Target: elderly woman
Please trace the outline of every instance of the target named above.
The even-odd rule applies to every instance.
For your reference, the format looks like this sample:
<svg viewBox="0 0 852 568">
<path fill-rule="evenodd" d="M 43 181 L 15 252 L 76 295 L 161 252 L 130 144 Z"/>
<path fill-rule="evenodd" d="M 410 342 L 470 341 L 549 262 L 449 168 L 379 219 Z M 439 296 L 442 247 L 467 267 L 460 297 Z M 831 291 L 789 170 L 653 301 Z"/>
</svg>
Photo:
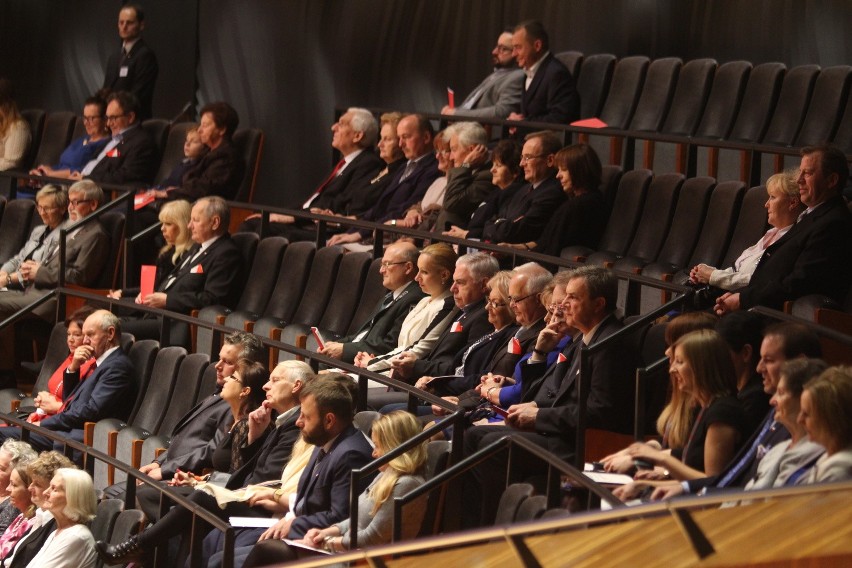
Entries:
<svg viewBox="0 0 852 568">
<path fill-rule="evenodd" d="M 191 206 L 187 201 L 179 200 L 165 203 L 161 208 L 158 216 L 161 223 L 161 232 L 165 243 L 156 260 L 156 275 L 153 289 L 158 290 L 159 286 L 180 263 L 184 254 L 193 244 L 188 226 L 191 212 Z M 129 288 L 125 290 L 111 290 L 107 296 L 114 299 L 120 299 L 124 296 L 137 296 L 141 293 L 139 288 Z"/>
<path fill-rule="evenodd" d="M 56 524 L 52 514 L 43 508 L 44 498 L 44 493 L 57 470 L 61 468 L 74 468 L 72 462 L 65 456 L 55 451 L 48 451 L 41 454 L 27 464 L 26 475 L 30 480 L 28 487 L 32 504 L 35 506 L 34 515 L 30 521 L 28 531 L 18 541 L 16 545 L 3 559 L 3 565 L 7 568 L 21 568 L 27 565 L 42 547 L 46 539 L 55 529 Z"/>
<path fill-rule="evenodd" d="M 0 172 L 21 166 L 31 140 L 30 128 L 27 121 L 23 119 L 13 98 L 13 90 L 11 82 L 4 78 L 0 78 Z"/>
<path fill-rule="evenodd" d="M 359 497 L 357 528 L 357 545 L 364 548 L 390 543 L 394 519 L 393 499 L 403 496 L 425 482 L 423 475 L 427 457 L 426 444 L 421 442 L 380 468 L 380 473 Z M 373 456 L 376 460 L 419 433 L 422 425 L 410 414 L 403 411 L 396 411 L 378 418 L 372 425 L 371 436 L 374 447 Z M 305 546 L 322 549 L 332 553 L 345 551 L 350 549 L 352 527 L 347 519 L 329 527 L 309 529 L 301 541 Z M 247 557 L 244 566 L 262 566 L 294 559 L 302 553 L 275 538 L 271 529 L 261 536 L 261 541 Z M 426 501 L 421 498 L 403 508 L 402 535 L 403 540 L 415 538 L 419 530 L 425 511 Z"/>
<path fill-rule="evenodd" d="M 57 164 L 51 165 L 42 164 L 31 170 L 29 174 L 63 178 L 69 178 L 71 174 L 82 170 L 88 162 L 98 156 L 111 137 L 105 118 L 106 110 L 106 100 L 96 95 L 85 100 L 83 109 L 82 120 L 86 134 L 74 140 L 62 153 Z"/>
<path fill-rule="evenodd" d="M 492 193 L 473 213 L 466 227 L 452 225 L 449 230 L 443 231 L 444 235 L 460 238 L 481 239 L 485 223 L 493 218 L 499 217 L 517 192 L 524 184 L 520 163 L 521 155 L 521 147 L 520 142 L 513 140 L 502 140 L 497 144 L 492 152 L 492 182 L 499 190 Z"/>
<path fill-rule="evenodd" d="M 44 494 L 43 507 L 52 513 L 57 527 L 47 538 L 42 548 L 30 562 L 27 568 L 93 568 L 97 561 L 93 537 L 86 524 L 96 516 L 97 502 L 92 480 L 87 472 L 69 468 L 58 469 Z"/>
<path fill-rule="evenodd" d="M 239 122 L 238 113 L 226 102 L 215 102 L 206 105 L 201 110 L 198 131 L 201 141 L 209 150 L 197 163 L 184 174 L 181 185 L 168 192 L 168 199 L 184 199 L 192 202 L 202 197 L 216 195 L 229 200 L 235 198 L 244 175 L 245 165 L 232 139 Z"/>
<path fill-rule="evenodd" d="M 825 454 L 819 458 L 810 470 L 799 478 L 798 484 L 808 484 L 847 480 L 852 479 L 852 420 L 848 411 L 852 406 L 852 367 L 846 366 L 831 367 L 805 385 L 801 398 L 801 409 L 798 419 L 812 440 L 825 448 Z"/>
<path fill-rule="evenodd" d="M 356 355 L 354 362 L 356 366 L 364 367 L 374 371 L 384 371 L 391 368 L 391 359 L 403 351 L 411 351 L 419 357 L 430 352 L 438 338 L 450 322 L 449 315 L 454 305 L 451 289 L 452 278 L 457 256 L 451 247 L 443 242 L 425 247 L 418 257 L 418 273 L 415 279 L 427 296 L 420 300 L 409 313 L 403 322 L 398 339 L 398 347 L 388 353 L 379 355 L 361 352 Z"/>
<path fill-rule="evenodd" d="M 38 393 L 34 399 L 35 410 L 29 414 L 28 421 L 32 423 L 37 423 L 43 418 L 57 413 L 64 402 L 63 394 L 64 388 L 64 375 L 73 359 L 73 354 L 77 347 L 83 344 L 82 326 L 86 318 L 94 312 L 94 307 L 84 305 L 71 314 L 65 321 L 67 333 L 67 344 L 69 351 L 69 355 L 57 368 L 51 376 L 48 382 L 47 389 Z M 79 369 L 81 381 L 86 379 L 94 369 L 94 359 L 89 359 Z"/>
<path fill-rule="evenodd" d="M 703 264 L 698 264 L 690 270 L 690 283 L 698 285 L 708 285 L 716 288 L 719 293 L 723 290 L 735 290 L 748 284 L 753 273 L 765 250 L 790 230 L 805 207 L 800 201 L 797 181 L 798 171 L 792 170 L 776 174 L 767 179 L 766 186 L 768 197 L 765 206 L 768 213 L 768 223 L 772 226 L 758 242 L 743 251 L 731 268 L 720 269 Z"/>
<path fill-rule="evenodd" d="M 45 263 L 58 252 L 60 231 L 65 222 L 69 199 L 66 191 L 59 186 L 50 184 L 43 187 L 36 194 L 37 211 L 43 224 L 35 227 L 21 250 L 0 267 L 0 284 L 8 289 L 22 290 L 32 283 L 27 279 L 33 265 Z"/>
<path fill-rule="evenodd" d="M 556 164 L 558 168 L 557 177 L 568 198 L 554 213 L 538 240 L 521 243 L 499 243 L 503 245 L 522 250 L 530 250 L 540 253 L 558 257 L 564 247 L 575 245 L 580 245 L 596 249 L 607 223 L 610 211 L 605 198 L 599 189 L 602 173 L 601 162 L 594 149 L 587 144 L 581 143 L 562 148 L 555 156 Z"/>
<path fill-rule="evenodd" d="M 0 447 L 0 533 L 4 532 L 20 511 L 15 506 L 11 500 L 8 488 L 11 474 L 20 462 L 26 463 L 36 458 L 36 453 L 29 444 L 17 440 L 7 439 Z"/>
</svg>

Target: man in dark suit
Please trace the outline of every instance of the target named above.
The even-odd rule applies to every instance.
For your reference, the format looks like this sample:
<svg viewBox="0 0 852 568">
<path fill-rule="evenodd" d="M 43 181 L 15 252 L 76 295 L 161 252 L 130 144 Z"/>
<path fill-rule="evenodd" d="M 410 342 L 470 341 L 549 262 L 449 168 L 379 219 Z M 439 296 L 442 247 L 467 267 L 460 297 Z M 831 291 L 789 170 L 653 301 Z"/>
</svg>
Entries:
<svg viewBox="0 0 852 568">
<path fill-rule="evenodd" d="M 118 30 L 122 43 L 121 50 L 110 55 L 105 72 L 103 87 L 112 91 L 130 91 L 140 100 L 140 119 L 144 120 L 152 117 L 152 102 L 154 89 L 158 73 L 158 64 L 156 56 L 140 36 L 145 28 L 145 13 L 139 5 L 127 4 L 119 11 Z"/>
<path fill-rule="evenodd" d="M 411 114 L 402 118 L 397 126 L 400 147 L 408 162 L 394 174 L 394 178 L 372 207 L 361 216 L 362 220 L 396 225 L 396 220 L 403 217 L 406 210 L 422 199 L 428 188 L 440 174 L 437 168 L 437 161 L 433 151 L 433 140 L 434 132 L 430 121 L 421 115 Z M 359 244 L 348 248 L 354 250 L 367 250 L 367 246 L 360 243 L 370 237 L 370 231 L 352 231 L 336 235 L 327 241 L 329 245 Z"/>
<path fill-rule="evenodd" d="M 385 353 L 396 347 L 402 323 L 411 308 L 425 296 L 418 284 L 414 281 L 417 271 L 418 250 L 413 244 L 406 242 L 398 242 L 388 246 L 384 252 L 380 270 L 383 286 L 389 291 L 376 308 L 366 322 L 354 333 L 343 337 L 336 341 L 326 341 L 324 348 L 319 349 L 320 353 L 351 363 L 359 352 L 376 353 Z"/>
<path fill-rule="evenodd" d="M 339 152 L 342 158 L 329 174 L 301 206 L 303 210 L 318 214 L 337 215 L 346 215 L 349 210 L 349 203 L 368 187 L 371 181 L 381 169 L 385 167 L 385 162 L 373 151 L 378 137 L 378 124 L 372 113 L 365 109 L 352 107 L 348 109 L 331 128 L 333 133 L 332 147 Z M 284 236 L 291 240 L 312 240 L 316 237 L 313 223 L 297 220 L 293 216 L 273 213 L 270 217 L 269 234 Z M 241 231 L 260 232 L 260 215 L 256 214 L 248 217 L 240 227 Z"/>
<path fill-rule="evenodd" d="M 229 206 L 220 196 L 210 196 L 198 200 L 193 206 L 189 227 L 194 244 L 174 270 L 161 284 L 158 290 L 144 297 L 138 296 L 136 302 L 150 307 L 188 314 L 193 310 L 212 305 L 235 306 L 242 291 L 245 277 L 244 260 L 227 231 L 230 218 Z M 144 317 L 126 322 L 126 329 L 138 338 L 159 338 L 161 321 L 157 318 Z M 173 323 L 171 329 L 170 344 L 188 345 L 189 338 L 187 325 Z"/>
<path fill-rule="evenodd" d="M 83 442 L 83 429 L 85 422 L 96 422 L 104 418 L 126 419 L 133 408 L 139 387 L 134 380 L 132 364 L 120 348 L 121 324 L 117 317 L 105 310 L 97 310 L 85 320 L 82 331 L 84 336 L 83 345 L 77 348 L 64 376 L 64 404 L 57 413 L 42 419 L 38 425 L 72 440 Z M 63 444 L 38 434 L 31 433 L 29 443 L 38 450 L 63 449 Z M 85 381 L 80 381 L 79 371 L 82 364 L 92 358 L 96 359 L 95 369 Z M 16 427 L 0 427 L 0 439 L 21 438 L 21 431 Z"/>
<path fill-rule="evenodd" d="M 538 21 L 527 21 L 516 26 L 513 36 L 513 54 L 526 75 L 521 102 L 520 113 L 513 113 L 508 116 L 508 120 L 517 120 L 566 124 L 578 119 L 580 111 L 580 101 L 574 80 L 567 68 L 549 52 L 549 37 L 542 23 Z M 524 135 L 521 128 L 514 133 L 518 136 Z"/>
<path fill-rule="evenodd" d="M 226 336 L 219 353 L 219 360 L 215 363 L 216 375 L 216 391 L 197 404 L 182 417 L 171 432 L 169 447 L 152 462 L 141 467 L 141 472 L 158 481 L 170 481 L 178 469 L 185 471 L 198 472 L 211 467 L 213 452 L 232 425 L 233 419 L 229 405 L 219 396 L 226 377 L 234 374 L 239 360 L 260 361 L 263 355 L 262 345 L 255 335 L 246 332 L 236 331 Z M 159 492 L 144 485 L 136 494 L 140 503 L 147 499 L 155 503 L 153 508 L 158 516 Z M 105 489 L 105 495 L 110 498 L 124 498 L 124 484 L 117 484 Z"/>
<path fill-rule="evenodd" d="M 617 278 L 609 271 L 600 267 L 582 267 L 572 271 L 563 303 L 565 321 L 553 321 L 540 333 L 532 356 L 522 368 L 523 382 L 528 386 L 522 403 L 509 407 L 505 426 L 479 426 L 469 429 L 465 436 L 465 452 L 470 455 L 508 434 L 524 437 L 567 461 L 574 459 L 574 445 L 579 418 L 578 380 L 584 380 L 587 427 L 628 433 L 632 428 L 634 355 L 623 339 L 610 342 L 607 348 L 592 355 L 589 366 L 580 378 L 580 348 L 597 344 L 618 332 L 624 326 L 615 316 L 617 293 Z M 478 492 L 481 485 L 485 498 L 477 499 L 478 495 L 465 496 L 472 510 L 482 504 L 480 523 L 492 522 L 498 501 L 491 496 L 501 491 L 506 477 L 505 461 L 492 459 L 473 470 L 477 483 L 468 483 L 471 492 Z M 557 343 L 557 329 L 562 324 L 578 329 L 582 335 L 570 344 L 554 365 L 546 367 L 546 355 Z M 514 463 L 513 474 L 527 477 L 544 472 L 541 462 L 531 459 Z M 476 524 L 476 520 L 468 517 L 467 524 Z"/>
<path fill-rule="evenodd" d="M 158 165 L 155 145 L 146 132 L 140 125 L 138 112 L 139 104 L 135 96 L 127 91 L 118 91 L 109 97 L 107 106 L 106 119 L 112 134 L 112 138 L 95 158 L 88 162 L 80 172 L 72 172 L 70 179 L 88 178 L 100 183 L 125 184 L 150 184 L 153 180 Z"/>
<path fill-rule="evenodd" d="M 494 243 L 523 243 L 537 240 L 554 212 L 567 199 L 556 177 L 555 154 L 561 149 L 561 142 L 553 132 L 537 132 L 528 135 L 523 146 L 521 162 L 527 184 L 520 188 L 509 203 L 505 216 L 487 222 L 483 229 L 483 240 Z"/>
<path fill-rule="evenodd" d="M 456 107 L 444 106 L 440 114 L 469 118 L 494 118 L 505 119 L 510 113 L 518 111 L 524 82 L 524 72 L 517 67 L 512 47 L 513 29 L 507 29 L 501 33 L 491 53 L 492 57 L 493 72 L 489 75 L 475 88 L 471 92 L 461 105 Z"/>
<path fill-rule="evenodd" d="M 747 309 L 759 305 L 781 310 L 785 301 L 792 300 L 810 294 L 826 295 L 838 302 L 843 302 L 850 288 L 852 276 L 852 218 L 842 194 L 849 176 L 849 167 L 844 153 L 838 147 L 827 145 L 803 148 L 798 182 L 801 201 L 807 208 L 788 232 L 767 248 L 760 260 L 747 286 L 719 297 L 714 311 L 720 315 L 740 309 Z"/>
<path fill-rule="evenodd" d="M 243 465 L 233 473 L 226 484 L 226 488 L 233 489 L 278 479 L 289 459 L 299 434 L 300 403 L 304 387 L 315 375 L 306 363 L 298 361 L 284 361 L 275 368 L 263 388 L 267 393 L 267 399 L 261 407 L 253 411 L 249 417 L 249 433 L 246 446 L 240 449 L 244 460 Z M 117 545 L 97 542 L 97 552 L 107 563 L 118 564 L 137 559 L 160 544 L 190 528 L 192 521 L 191 513 L 182 507 L 174 507 L 149 529 Z M 230 502 L 224 509 L 219 506 L 215 498 L 206 492 L 193 491 L 190 500 L 226 521 L 231 516 L 265 517 L 270 515 L 269 510 L 277 511 L 276 506 L 283 496 L 271 488 L 269 492 L 259 493 L 249 502 Z M 148 515 L 151 502 L 142 502 Z M 278 413 L 273 425 L 273 411 Z M 148 518 L 156 518 L 156 512 L 150 511 L 153 516 Z"/>
</svg>

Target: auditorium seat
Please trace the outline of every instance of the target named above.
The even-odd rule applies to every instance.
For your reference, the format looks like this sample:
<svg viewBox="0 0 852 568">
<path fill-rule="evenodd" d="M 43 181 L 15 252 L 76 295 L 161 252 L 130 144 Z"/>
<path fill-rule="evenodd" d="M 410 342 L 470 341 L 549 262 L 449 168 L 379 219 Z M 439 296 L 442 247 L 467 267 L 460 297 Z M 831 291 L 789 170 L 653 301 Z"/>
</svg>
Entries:
<svg viewBox="0 0 852 568">
<path fill-rule="evenodd" d="M 527 483 L 515 483 L 506 487 L 500 498 L 494 523 L 495 526 L 508 525 L 512 524 L 515 520 L 518 510 L 523 502 L 527 499 L 532 496 L 534 491 L 533 486 Z"/>
<path fill-rule="evenodd" d="M 576 82 L 579 77 L 584 58 L 583 53 L 578 51 L 568 51 L 564 52 L 556 53 L 554 57 L 562 63 L 569 71 Z"/>
<path fill-rule="evenodd" d="M 48 339 L 44 358 L 38 371 L 36 379 L 33 385 L 32 391 L 33 395 L 46 390 L 50 378 L 55 371 L 65 360 L 69 354 L 67 343 L 67 329 L 64 322 L 58 322 L 53 326 Z M 9 410 L 7 400 L 18 398 L 22 407 L 34 406 L 33 397 L 20 398 L 15 394 L 21 394 L 18 389 L 5 389 L 0 392 L 0 411 L 5 412 Z"/>
<path fill-rule="evenodd" d="M 349 253 L 344 255 L 340 263 L 333 290 L 324 312 L 317 326 L 326 340 L 332 340 L 345 335 L 351 323 L 361 295 L 371 260 L 371 254 L 365 253 Z M 316 350 L 318 346 L 314 336 L 308 332 L 310 326 L 306 326 L 304 332 L 307 336 L 307 349 Z"/>
<path fill-rule="evenodd" d="M 185 156 L 184 151 L 184 145 L 187 132 L 191 129 L 197 127 L 197 124 L 192 122 L 184 122 L 172 125 L 168 132 L 167 138 L 162 151 L 162 156 L 159 163 L 159 168 L 154 179 L 154 185 L 161 184 L 171 173 L 174 168 L 181 163 Z"/>
<path fill-rule="evenodd" d="M 281 330 L 280 340 L 286 343 L 293 344 L 299 335 L 305 335 L 309 327 L 317 325 L 321 319 L 327 305 L 330 300 L 338 270 L 343 256 L 343 248 L 334 246 L 321 248 L 316 254 L 311 265 L 310 274 L 297 308 L 293 315 L 292 320 L 284 326 L 279 325 L 275 319 L 261 318 L 256 324 L 255 333 L 265 337 L 278 338 L 277 328 Z M 285 360 L 291 358 L 290 354 L 282 353 L 279 360 Z"/>
<path fill-rule="evenodd" d="M 134 342 L 132 347 L 126 351 L 131 362 L 135 374 L 134 378 L 138 388 L 138 394 L 136 402 L 131 413 L 131 417 L 135 414 L 143 398 L 159 348 L 159 342 L 155 340 L 142 340 Z"/>
<path fill-rule="evenodd" d="M 713 83 L 717 62 L 713 59 L 695 59 L 684 63 L 677 80 L 677 85 L 666 115 L 665 121 L 659 131 L 665 135 L 688 137 L 693 135 L 701 118 Z M 659 172 L 677 171 L 686 174 L 688 170 L 687 165 L 687 145 L 645 139 L 636 141 L 634 164 Z"/>
<path fill-rule="evenodd" d="M 585 58 L 580 69 L 579 76 L 575 76 L 577 90 L 580 96 L 581 107 L 580 112 L 580 118 L 590 118 L 599 116 L 609 91 L 616 62 L 616 56 L 603 53 L 591 55 Z"/>
<path fill-rule="evenodd" d="M 234 133 L 233 142 L 245 162 L 245 172 L 243 180 L 235 196 L 234 201 L 246 203 L 253 203 L 255 188 L 262 155 L 265 138 L 263 131 L 259 129 L 254 128 L 250 129 L 239 129 Z"/>
<path fill-rule="evenodd" d="M 759 141 L 761 145 L 783 147 L 791 146 L 795 141 L 802 126 L 817 79 L 820 74 L 820 69 L 818 65 L 802 65 L 789 70 L 784 79 L 778 101 L 774 111 L 765 136 Z M 748 183 L 757 184 L 763 182 L 761 172 L 775 172 L 774 156 L 769 155 L 763 155 L 754 157 L 755 167 L 759 166 L 759 171 L 753 172 L 751 178 L 740 178 Z"/>
<path fill-rule="evenodd" d="M 145 526 L 147 521 L 143 511 L 135 509 L 129 509 L 121 512 L 117 517 L 107 544 L 116 545 L 122 543 L 141 532 Z"/>
<path fill-rule="evenodd" d="M 726 252 L 745 190 L 745 184 L 739 181 L 729 181 L 718 184 L 713 190 L 698 240 L 692 254 L 683 269 L 673 274 L 671 265 L 664 263 L 651 263 L 642 270 L 642 275 L 682 284 L 688 279 L 688 269 L 702 262 L 712 266 L 718 266 Z M 662 304 L 667 295 L 659 290 L 648 287 L 642 287 L 640 302 L 644 310 L 646 306 L 656 307 Z"/>
<path fill-rule="evenodd" d="M 290 322 L 302 296 L 316 251 L 315 245 L 310 242 L 296 242 L 288 245 L 284 253 L 276 280 L 276 285 L 272 292 L 270 299 L 262 316 L 285 323 Z M 255 333 L 268 338 L 268 334 L 263 334 L 255 327 Z"/>
<path fill-rule="evenodd" d="M 103 499 L 98 503 L 95 518 L 91 521 L 90 530 L 92 536 L 96 541 L 100 540 L 107 541 L 113 529 L 116 520 L 118 516 L 124 509 L 124 502 L 119 499 Z"/>
<path fill-rule="evenodd" d="M 260 241 L 249 269 L 245 287 L 233 312 L 223 305 L 206 306 L 199 311 L 198 318 L 204 322 L 219 323 L 220 318 L 224 318 L 224 325 L 239 329 L 244 329 L 259 318 L 264 311 L 272 293 L 281 265 L 281 261 L 287 245 L 287 240 L 282 237 L 268 237 Z M 212 356 L 217 354 L 210 343 L 213 335 L 209 329 L 198 327 L 198 343 L 204 351 Z"/>
<path fill-rule="evenodd" d="M 35 208 L 35 201 L 24 199 L 14 199 L 7 202 L 0 224 L 0 263 L 4 263 L 20 251 L 27 239 L 31 230 Z"/>
<path fill-rule="evenodd" d="M 756 143 L 762 139 L 770 120 L 777 101 L 786 68 L 782 63 L 768 62 L 754 67 L 750 73 L 746 88 L 737 110 L 736 118 L 727 141 L 746 143 Z M 740 153 L 734 150 L 720 150 L 707 153 L 708 161 L 705 171 L 700 165 L 697 171 L 698 175 L 708 175 L 722 181 L 730 179 L 741 179 Z M 713 147 L 717 140 L 700 140 L 696 138 L 695 143 Z"/>
<path fill-rule="evenodd" d="M 156 118 L 152 118 L 142 122 L 141 126 L 148 134 L 155 146 L 156 150 L 155 163 L 159 163 L 163 156 L 169 132 L 171 126 L 168 120 Z"/>
<path fill-rule="evenodd" d="M 607 126 L 617 129 L 625 129 L 630 122 L 641 92 L 650 61 L 646 56 L 631 56 L 619 60 L 615 66 L 609 90 L 599 117 Z M 607 163 L 620 165 L 621 155 L 610 155 L 608 140 L 600 136 L 591 136 L 584 134 L 579 134 L 579 141 L 584 141 L 593 146 L 600 156 L 602 163 Z"/>
<path fill-rule="evenodd" d="M 60 155 L 71 142 L 76 117 L 74 113 L 66 111 L 50 112 L 45 118 L 41 141 L 33 159 L 32 165 L 37 166 L 42 164 L 53 165 L 59 162 Z"/>
<path fill-rule="evenodd" d="M 838 127 L 832 139 L 832 143 L 839 147 L 847 154 L 852 154 L 852 90 L 850 90 L 845 107 L 845 111 L 839 122 Z"/>
<path fill-rule="evenodd" d="M 624 171 L 622 167 L 617 165 L 606 165 L 602 167 L 601 182 L 599 188 L 605 199 L 611 210 Z"/>
<path fill-rule="evenodd" d="M 93 288 L 106 289 L 113 289 L 118 288 L 119 276 L 121 272 L 122 260 L 122 253 L 124 244 L 125 230 L 125 214 L 118 211 L 110 211 L 103 214 L 98 218 L 107 235 L 110 237 L 110 249 L 105 263 L 100 275 L 94 284 Z"/>
<path fill-rule="evenodd" d="M 179 396 L 174 396 L 168 404 L 156 433 L 171 434 L 175 426 L 186 413 L 194 406 L 202 381 L 205 372 L 210 364 L 210 359 L 206 354 L 194 353 L 186 356 L 180 364 L 175 389 L 180 389 Z"/>
<path fill-rule="evenodd" d="M 41 142 L 46 115 L 45 111 L 41 109 L 27 109 L 20 112 L 23 119 L 26 120 L 30 128 L 31 140 L 27 151 L 21 163 L 20 167 L 15 169 L 27 171 L 31 168 Z"/>
<path fill-rule="evenodd" d="M 537 520 L 543 515 L 547 508 L 547 497 L 543 495 L 535 495 L 528 498 L 522 502 L 517 511 L 515 519 L 516 522 L 528 522 Z"/>
<path fill-rule="evenodd" d="M 624 173 L 622 177 L 612 210 L 609 221 L 599 244 L 598 250 L 607 251 L 615 255 L 623 255 L 627 249 L 635 232 L 650 183 L 653 175 L 650 170 L 638 169 Z M 595 252 L 589 248 L 575 245 L 567 247 L 561 251 L 561 257 L 576 261 L 585 261 L 585 257 Z"/>
<path fill-rule="evenodd" d="M 372 260 L 368 269 L 360 298 L 356 304 L 356 309 L 346 333 L 347 334 L 355 333 L 360 327 L 371 315 L 373 311 L 388 291 L 382 284 L 382 276 L 380 272 L 382 258 L 377 258 Z"/>
<path fill-rule="evenodd" d="M 218 389 L 217 378 L 217 372 L 214 365 L 219 361 L 218 353 L 211 360 L 211 364 L 204 370 L 198 390 L 193 405 L 198 403 L 212 394 Z"/>
</svg>

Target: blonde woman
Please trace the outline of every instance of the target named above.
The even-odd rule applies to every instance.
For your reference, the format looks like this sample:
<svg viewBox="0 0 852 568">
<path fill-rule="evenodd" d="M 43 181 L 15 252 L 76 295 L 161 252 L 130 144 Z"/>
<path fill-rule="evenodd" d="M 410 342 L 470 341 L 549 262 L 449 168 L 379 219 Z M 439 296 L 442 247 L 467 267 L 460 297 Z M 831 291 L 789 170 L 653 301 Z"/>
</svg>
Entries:
<svg viewBox="0 0 852 568">
<path fill-rule="evenodd" d="M 423 474 L 427 457 L 426 442 L 417 445 L 380 468 L 380 473 L 359 497 L 358 510 L 357 545 L 364 548 L 391 542 L 394 519 L 394 498 L 404 495 L 425 482 Z M 404 411 L 394 411 L 377 419 L 372 426 L 371 437 L 375 448 L 372 457 L 379 458 L 419 433 L 422 426 L 414 416 Z M 326 528 L 308 530 L 301 542 L 306 546 L 325 549 L 330 552 L 341 552 L 350 549 L 351 527 L 348 519 Z M 260 566 L 295 558 L 297 553 L 281 540 L 267 539 L 255 546 L 243 566 Z M 425 512 L 425 499 L 418 499 L 403 508 L 402 539 L 416 538 Z"/>
<path fill-rule="evenodd" d="M 156 261 L 157 271 L 153 289 L 158 289 L 161 282 L 165 280 L 174 269 L 179 266 L 183 256 L 193 243 L 188 227 L 191 211 L 191 206 L 189 202 L 182 200 L 177 200 L 164 203 L 159 212 L 159 219 L 161 223 L 161 232 L 166 243 L 160 252 Z M 108 296 L 114 299 L 120 299 L 124 296 L 137 296 L 140 292 L 140 288 L 129 288 L 125 290 L 111 290 Z"/>
</svg>

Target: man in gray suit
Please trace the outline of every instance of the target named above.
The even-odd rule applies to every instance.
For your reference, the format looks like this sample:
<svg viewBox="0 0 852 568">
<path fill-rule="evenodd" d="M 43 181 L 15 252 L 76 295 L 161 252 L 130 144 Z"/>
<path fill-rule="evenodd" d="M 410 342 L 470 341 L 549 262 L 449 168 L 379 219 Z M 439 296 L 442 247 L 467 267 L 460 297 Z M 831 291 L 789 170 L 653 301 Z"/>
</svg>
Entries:
<svg viewBox="0 0 852 568">
<path fill-rule="evenodd" d="M 513 33 L 510 28 L 501 33 L 494 48 L 491 53 L 494 69 L 468 96 L 459 106 L 454 108 L 448 106 L 442 107 L 441 114 L 475 118 L 489 118 L 506 119 L 510 113 L 519 112 L 524 76 L 524 71 L 518 68 L 512 49 L 512 41 Z"/>
</svg>

